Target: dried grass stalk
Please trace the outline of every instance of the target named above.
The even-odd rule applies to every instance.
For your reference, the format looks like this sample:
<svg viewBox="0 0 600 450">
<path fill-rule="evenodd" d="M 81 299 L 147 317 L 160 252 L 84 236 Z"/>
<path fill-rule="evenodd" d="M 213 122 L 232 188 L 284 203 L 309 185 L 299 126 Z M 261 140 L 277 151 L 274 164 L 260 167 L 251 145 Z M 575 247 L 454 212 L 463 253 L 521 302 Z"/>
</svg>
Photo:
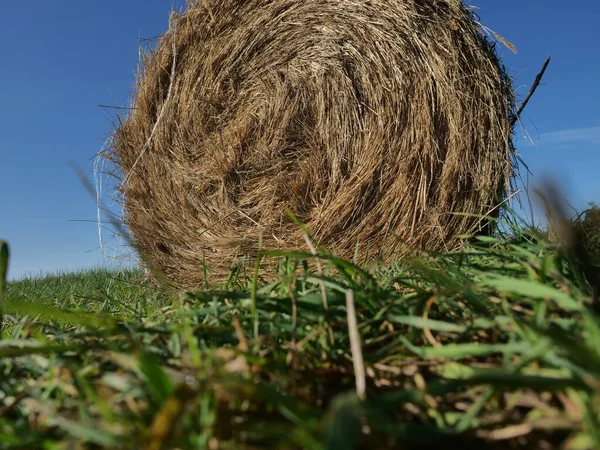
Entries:
<svg viewBox="0 0 600 450">
<path fill-rule="evenodd" d="M 134 98 L 134 109 L 116 131 L 111 155 L 123 182 L 125 220 L 141 252 L 179 288 L 190 288 L 203 281 L 202 259 L 206 260 L 216 280 L 229 267 L 235 255 L 253 258 L 260 234 L 265 248 L 297 249 L 304 245 L 302 233 L 287 216 L 286 208 L 294 212 L 317 240 L 339 256 L 352 258 L 357 242 L 372 255 L 405 248 L 452 249 L 458 244 L 457 235 L 477 228 L 479 219 L 452 214 L 456 212 L 487 214 L 504 198 L 513 175 L 512 119 L 514 97 L 510 81 L 469 10 L 458 0 L 214 0 L 189 2 L 186 12 L 173 16 L 169 30 L 160 40 L 156 49 L 144 55 Z"/>
</svg>

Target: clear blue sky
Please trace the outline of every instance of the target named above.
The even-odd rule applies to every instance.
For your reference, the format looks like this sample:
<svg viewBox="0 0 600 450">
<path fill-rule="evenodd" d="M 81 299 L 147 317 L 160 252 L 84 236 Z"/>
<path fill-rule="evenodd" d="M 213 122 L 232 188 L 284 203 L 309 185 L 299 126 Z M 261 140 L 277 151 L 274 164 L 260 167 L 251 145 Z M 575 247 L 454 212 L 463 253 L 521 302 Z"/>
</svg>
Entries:
<svg viewBox="0 0 600 450">
<path fill-rule="evenodd" d="M 138 58 L 138 39 L 156 36 L 166 30 L 171 6 L 183 6 L 184 1 L 158 0 L 105 0 L 96 2 L 75 0 L 31 0 L 25 3 L 3 2 L 0 15 L 0 238 L 8 240 L 12 251 L 11 278 L 42 271 L 69 270 L 100 264 L 103 260 L 99 250 L 96 224 L 82 221 L 96 219 L 96 205 L 69 164 L 78 164 L 91 178 L 93 157 L 101 147 L 110 128 L 111 115 L 96 105 L 101 104 L 127 106 Z M 600 87 L 600 1 L 582 0 L 574 7 L 561 0 L 470 0 L 477 6 L 483 23 L 517 46 L 518 54 L 502 49 L 504 60 L 516 82 L 518 95 L 524 97 L 545 58 L 551 54 L 553 59 L 543 83 L 529 105 L 523 118 L 524 128 L 519 130 L 518 148 L 533 172 L 532 182 L 547 174 L 558 176 L 567 189 L 570 201 L 580 208 L 591 200 L 600 201 Z M 528 132 L 535 145 L 523 138 Z M 109 242 L 110 249 L 118 248 L 117 242 Z"/>
</svg>

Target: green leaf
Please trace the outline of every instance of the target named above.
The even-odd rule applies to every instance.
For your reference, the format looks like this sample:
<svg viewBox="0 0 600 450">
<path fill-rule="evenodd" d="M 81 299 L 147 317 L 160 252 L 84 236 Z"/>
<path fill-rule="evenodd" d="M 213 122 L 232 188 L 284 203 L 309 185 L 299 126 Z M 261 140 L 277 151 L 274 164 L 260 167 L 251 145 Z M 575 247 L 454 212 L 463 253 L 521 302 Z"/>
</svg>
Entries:
<svg viewBox="0 0 600 450">
<path fill-rule="evenodd" d="M 477 385 L 488 384 L 496 388 L 509 389 L 529 389 L 540 392 L 547 391 L 562 391 L 568 388 L 584 389 L 588 388 L 581 379 L 553 377 L 547 377 L 536 375 L 527 375 L 518 373 L 514 373 L 492 369 L 487 370 L 478 370 L 470 377 L 454 379 L 454 381 L 462 382 L 466 385 Z"/>
<path fill-rule="evenodd" d="M 0 347 L 0 358 L 18 357 L 37 354 L 47 354 L 64 353 L 72 351 L 74 352 L 81 350 L 82 346 L 76 345 L 63 345 L 49 344 L 51 345 L 27 346 L 26 347 L 20 346 Z"/>
<path fill-rule="evenodd" d="M 174 383 L 155 359 L 145 352 L 140 357 L 140 369 L 149 384 L 152 395 L 158 404 L 162 404 L 167 398 L 173 394 L 174 390 Z"/>
<path fill-rule="evenodd" d="M 73 437 L 84 441 L 90 443 L 110 448 L 115 446 L 117 442 L 113 436 L 91 427 L 61 417 L 55 419 L 56 425 Z"/>
<path fill-rule="evenodd" d="M 468 357 L 483 356 L 496 353 L 507 353 L 511 354 L 518 353 L 522 353 L 528 350 L 532 345 L 527 342 L 523 342 L 504 344 L 449 344 L 438 348 L 430 347 L 420 347 L 414 345 L 404 337 L 400 336 L 402 343 L 412 352 L 422 357 L 441 357 L 451 359 L 458 359 Z"/>
<path fill-rule="evenodd" d="M 525 297 L 541 299 L 549 299 L 554 301 L 557 305 L 566 310 L 573 311 L 583 311 L 583 306 L 570 296 L 550 286 L 526 280 L 518 279 L 509 277 L 499 276 L 490 277 L 482 274 L 482 283 L 484 286 L 491 287 L 499 291 L 519 295 Z"/>
<path fill-rule="evenodd" d="M 64 323 L 82 325 L 95 328 L 104 325 L 112 325 L 116 324 L 116 320 L 110 316 L 93 313 L 73 311 L 67 309 L 57 308 L 42 305 L 37 303 L 33 303 L 29 300 L 25 299 L 17 299 L 11 296 L 5 301 L 5 311 L 15 314 L 35 316 L 51 321 L 58 321 Z"/>
<path fill-rule="evenodd" d="M 475 368 L 462 364 L 453 362 L 451 363 L 443 364 L 435 368 L 435 371 L 441 376 L 445 378 L 452 379 L 467 379 L 475 374 L 476 370 Z"/>
<path fill-rule="evenodd" d="M 334 398 L 329 409 L 326 414 L 325 425 L 325 437 L 324 441 L 326 450 L 352 450 L 358 448 L 360 432 L 361 432 L 361 421 L 362 409 L 360 400 L 354 392 L 342 394 Z"/>
<path fill-rule="evenodd" d="M 468 329 L 464 326 L 454 324 L 447 322 L 429 319 L 418 316 L 404 316 L 388 315 L 387 320 L 393 323 L 398 323 L 413 326 L 422 329 L 427 328 L 431 330 L 440 331 L 462 333 Z"/>
<path fill-rule="evenodd" d="M 590 348 L 588 342 L 582 340 L 572 336 L 569 332 L 555 328 L 545 329 L 538 328 L 533 325 L 528 325 L 529 328 L 542 336 L 550 339 L 553 343 L 555 352 L 559 351 L 570 361 L 575 363 L 588 372 L 593 373 L 597 376 L 600 376 L 600 355 L 596 352 L 594 348 Z"/>
</svg>

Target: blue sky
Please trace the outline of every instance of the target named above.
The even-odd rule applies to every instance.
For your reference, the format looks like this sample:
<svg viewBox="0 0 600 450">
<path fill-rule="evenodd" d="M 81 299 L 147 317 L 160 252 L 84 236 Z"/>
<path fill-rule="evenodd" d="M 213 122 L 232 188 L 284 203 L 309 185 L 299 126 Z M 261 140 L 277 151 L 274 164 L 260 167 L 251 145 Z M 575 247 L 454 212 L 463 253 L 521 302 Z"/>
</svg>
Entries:
<svg viewBox="0 0 600 450">
<path fill-rule="evenodd" d="M 88 267 L 106 261 L 98 248 L 98 231 L 95 222 L 96 203 L 84 188 L 70 164 L 77 164 L 92 179 L 93 157 L 101 147 L 110 130 L 112 115 L 97 104 L 127 106 L 138 58 L 139 39 L 158 35 L 166 30 L 171 6 L 183 6 L 183 1 L 104 0 L 100 2 L 83 2 L 79 0 L 29 0 L 26 10 L 20 2 L 3 2 L 0 12 L 0 237 L 10 242 L 12 254 L 10 276 L 15 279 L 25 274 Z M 582 0 L 574 8 L 561 0 L 470 0 L 478 8 L 482 23 L 499 33 L 518 48 L 517 55 L 502 47 L 501 53 L 512 76 L 519 96 L 525 96 L 536 74 L 547 56 L 551 55 L 553 59 L 544 80 L 523 116 L 523 127 L 518 130 L 518 149 L 533 172 L 532 183 L 546 175 L 554 175 L 564 184 L 571 203 L 580 208 L 591 200 L 600 201 L 600 90 L 598 86 L 600 79 L 600 1 Z M 120 249 L 117 240 L 107 242 L 109 252 Z"/>
</svg>

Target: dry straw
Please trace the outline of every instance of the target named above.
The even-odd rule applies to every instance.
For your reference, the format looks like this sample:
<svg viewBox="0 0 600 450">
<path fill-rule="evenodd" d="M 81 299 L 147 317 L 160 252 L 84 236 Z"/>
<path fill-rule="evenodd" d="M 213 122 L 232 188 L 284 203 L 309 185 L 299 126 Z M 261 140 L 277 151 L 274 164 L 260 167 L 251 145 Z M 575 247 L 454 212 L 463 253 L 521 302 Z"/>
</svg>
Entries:
<svg viewBox="0 0 600 450">
<path fill-rule="evenodd" d="M 203 259 L 216 280 L 227 270 L 235 257 L 246 256 L 252 265 L 261 234 L 264 248 L 305 249 L 303 233 L 289 218 L 285 209 L 291 210 L 321 244 L 339 256 L 352 258 L 358 242 L 359 255 L 409 249 L 454 249 L 458 244 L 457 234 L 473 231 L 481 224 L 478 218 L 453 213 L 488 214 L 505 198 L 513 174 L 512 119 L 514 99 L 510 81 L 470 11 L 458 0 L 208 0 L 189 2 L 186 12 L 172 16 L 170 28 L 154 49 L 143 56 L 132 111 L 115 132 L 111 157 L 119 170 L 124 201 L 125 220 L 142 254 L 178 288 L 191 288 L 204 281 Z"/>
</svg>

